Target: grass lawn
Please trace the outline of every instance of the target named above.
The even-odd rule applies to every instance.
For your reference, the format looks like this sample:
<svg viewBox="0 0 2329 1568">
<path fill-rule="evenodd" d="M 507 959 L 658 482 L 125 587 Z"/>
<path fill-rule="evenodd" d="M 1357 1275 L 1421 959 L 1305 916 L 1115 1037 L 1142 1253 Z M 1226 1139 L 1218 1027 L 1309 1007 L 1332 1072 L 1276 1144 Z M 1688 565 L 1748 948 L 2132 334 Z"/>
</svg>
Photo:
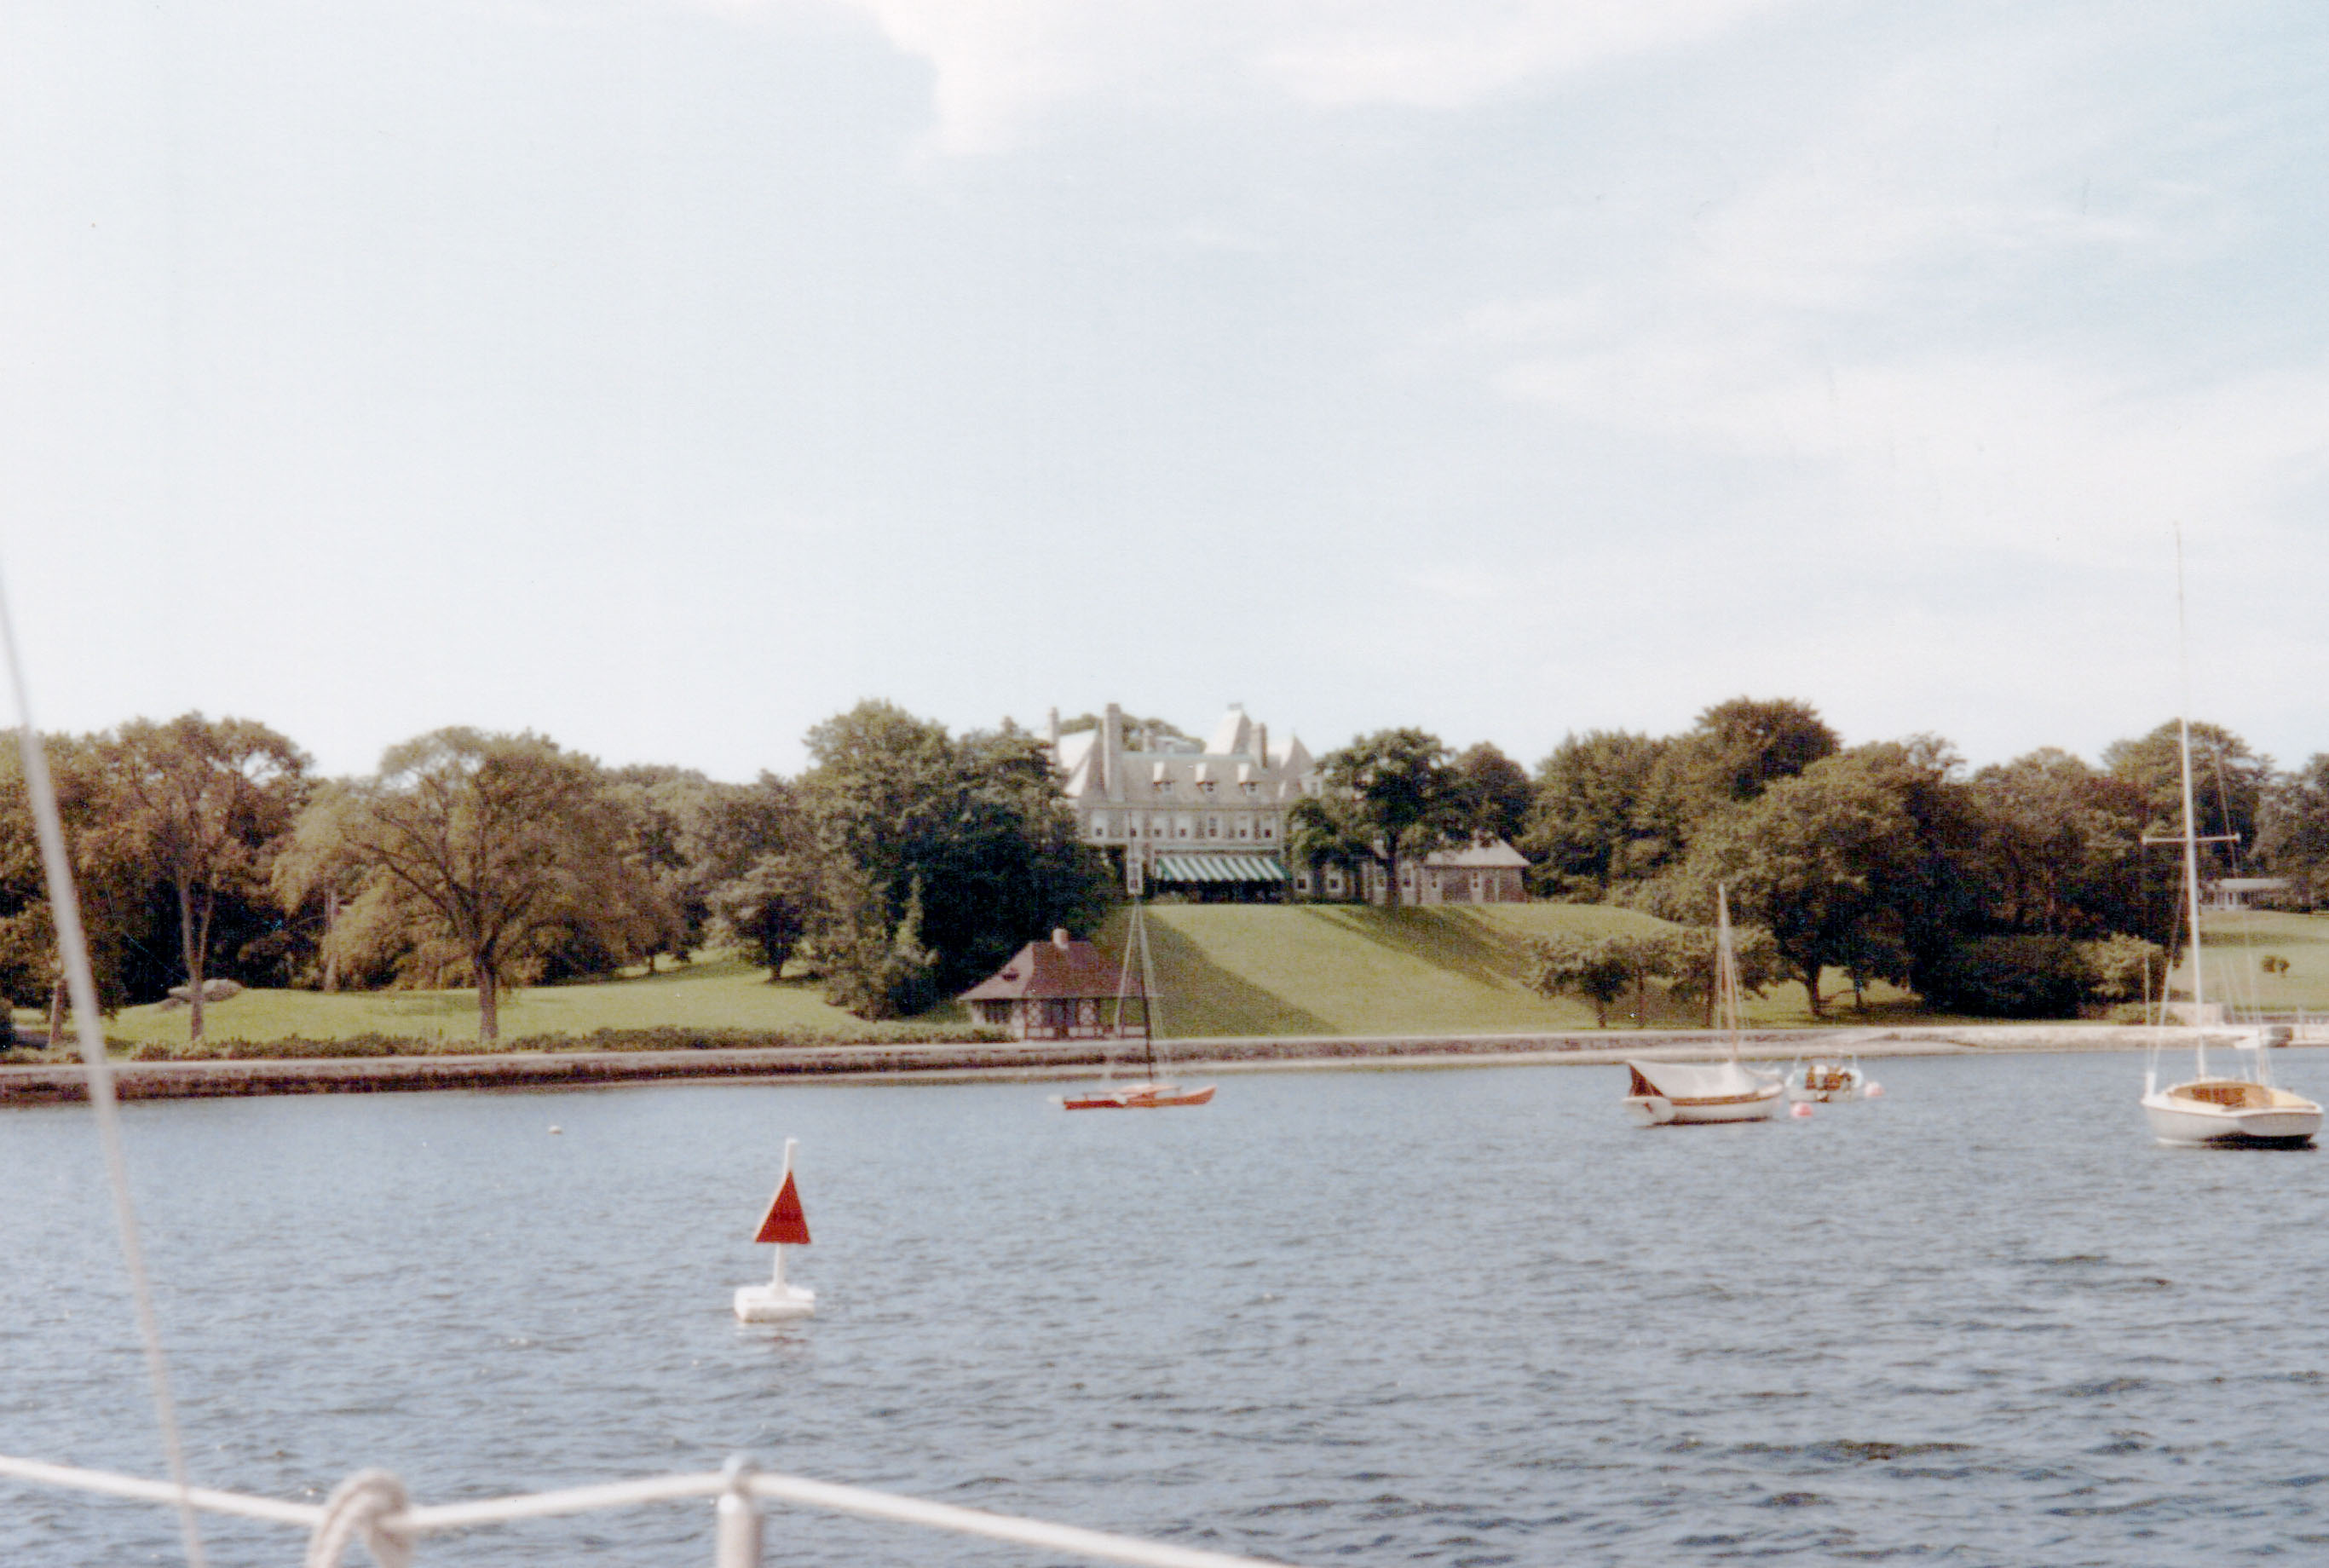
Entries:
<svg viewBox="0 0 2329 1568">
<path fill-rule="evenodd" d="M 2211 1000 L 2269 1010 L 2329 1012 L 2329 916 L 2258 912 L 2202 915 L 2206 990 Z M 2289 966 L 2285 974 L 2266 974 L 2261 961 L 2268 957 L 2284 958 Z M 2189 994 L 2188 963 L 2173 971 L 2171 983 Z"/>
<path fill-rule="evenodd" d="M 599 982 L 532 987 L 504 995 L 499 1013 L 504 1040 L 533 1034 L 587 1034 L 599 1029 L 672 1025 L 712 1028 L 863 1030 L 862 1022 L 824 1002 L 814 983 L 766 984 L 766 971 L 729 957 L 715 957 L 683 967 Z M 474 1040 L 478 1025 L 474 990 L 339 993 L 253 989 L 205 1007 L 205 1034 L 212 1039 L 345 1038 L 369 1034 Z M 123 1010 L 108 1023 L 108 1036 L 135 1044 L 184 1041 L 188 1025 L 186 1009 L 146 1006 Z"/>
<path fill-rule="evenodd" d="M 1520 982 L 1528 940 L 1562 930 L 1589 936 L 1660 929 L 1662 923 L 1641 913 L 1600 906 L 1537 903 L 1390 910 L 1336 905 L 1156 905 L 1147 912 L 1165 1034 L 1180 1037 L 1227 1034 L 1390 1034 L 1564 1031 L 1595 1026 L 1589 1002 L 1537 996 Z M 1881 987 L 1869 994 L 1869 1012 L 1855 1012 L 1842 978 L 1831 974 L 1828 1022 L 1846 1025 L 1904 1019 L 1914 1002 Z M 1749 1004 L 1749 1021 L 1768 1025 L 1811 1023 L 1802 987 L 1792 983 Z M 1644 1025 L 1655 1027 L 1697 1027 L 1703 1022 L 1702 1007 L 1672 1001 L 1653 986 Z M 1119 951 L 1126 916 L 1119 912 L 1099 938 L 1104 947 Z M 1635 1026 L 1631 998 L 1611 1006 L 1610 1027 Z"/>
<path fill-rule="evenodd" d="M 1533 904 L 1395 910 L 1334 905 L 1152 905 L 1149 922 L 1165 1034 L 1182 1038 L 1217 1035 L 1487 1034 L 1591 1029 L 1596 1020 L 1589 1002 L 1539 997 L 1520 983 L 1529 939 L 1565 930 L 1589 936 L 1660 928 L 1651 916 L 1598 905 Z M 685 967 L 598 982 L 525 988 L 503 997 L 503 1038 L 661 1026 L 862 1033 L 863 1024 L 824 1002 L 814 981 L 767 985 L 763 970 L 716 955 Z M 468 990 L 335 994 L 253 989 L 204 1009 L 210 1040 L 343 1039 L 367 1034 L 463 1041 L 476 1037 L 476 996 Z M 1932 1021 L 1910 998 L 1880 986 L 1857 1010 L 1842 977 L 1830 973 L 1827 1023 L 1844 1025 Z M 2316 939 L 2305 917 L 2262 917 L 2300 922 L 2312 947 L 2282 939 L 2266 946 L 2291 959 L 2287 990 L 2309 984 L 2329 1008 L 2329 921 Z M 146 1006 L 127 1009 L 108 1023 L 108 1035 L 130 1046 L 185 1041 L 185 1009 Z M 1653 986 L 1641 1021 L 1629 997 L 1611 1006 L 1609 1027 L 1701 1027 L 1702 1006 L 1671 999 Z M 1771 1026 L 1811 1024 L 1801 985 L 1790 983 L 1748 1003 L 1749 1022 Z M 1098 936 L 1102 948 L 1119 953 L 1127 915 L 1119 911 Z M 963 1022 L 952 1005 L 921 1016 L 922 1024 Z"/>
</svg>

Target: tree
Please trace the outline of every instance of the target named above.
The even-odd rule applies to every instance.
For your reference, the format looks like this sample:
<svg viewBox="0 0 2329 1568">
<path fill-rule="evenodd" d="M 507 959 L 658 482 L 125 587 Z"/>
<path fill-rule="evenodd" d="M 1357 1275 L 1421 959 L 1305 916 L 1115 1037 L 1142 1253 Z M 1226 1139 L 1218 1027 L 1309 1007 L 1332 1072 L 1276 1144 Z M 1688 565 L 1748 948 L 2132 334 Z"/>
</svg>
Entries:
<svg viewBox="0 0 2329 1568">
<path fill-rule="evenodd" d="M 1533 800 L 1533 789 L 1528 775 L 1521 766 L 1491 742 L 1480 741 L 1457 756 L 1453 764 L 1465 795 L 1465 813 L 1470 828 L 1476 839 L 1517 842 L 1524 834 Z"/>
<path fill-rule="evenodd" d="M 1657 972 L 1668 979 L 1671 994 L 1700 1001 L 1704 1027 L 1713 1028 L 1718 988 L 1719 940 L 1715 927 L 1687 924 L 1663 934 Z M 1760 996 L 1785 976 L 1777 948 L 1768 931 L 1756 925 L 1733 925 L 1731 936 L 1734 963 L 1741 995 Z"/>
<path fill-rule="evenodd" d="M 200 1041 L 203 1032 L 203 989 L 213 915 L 222 896 L 263 888 L 275 848 L 306 797 L 308 759 L 288 740 L 257 722 L 230 717 L 213 722 L 192 712 L 163 723 L 140 719 L 122 727 L 103 750 L 118 814 L 114 830 L 167 880 L 174 896 L 189 1008 L 189 1038 Z"/>
<path fill-rule="evenodd" d="M 2221 874 L 2243 853 L 2252 853 L 2258 842 L 2259 811 L 2272 771 L 2269 760 L 2254 753 L 2241 738 L 2220 725 L 2196 721 L 2190 724 L 2192 778 L 2196 820 L 2192 830 L 2201 836 L 2234 835 L 2236 845 L 2202 845 L 2199 853 L 2203 872 Z M 2168 720 L 2143 737 L 2113 742 L 2103 753 L 2104 767 L 2139 789 L 2149 814 L 2144 831 L 2157 837 L 2183 832 L 2179 723 Z"/>
<path fill-rule="evenodd" d="M 824 866 L 813 845 L 810 827 L 793 784 L 765 771 L 751 786 L 715 786 L 701 812 L 690 819 L 682 842 L 688 863 L 709 891 L 711 911 L 740 947 L 768 968 L 770 984 L 779 982 L 785 966 L 807 934 L 824 897 Z"/>
<path fill-rule="evenodd" d="M 1059 927 L 1089 930 L 1107 906 L 1113 885 L 1104 861 L 1079 839 L 1072 813 L 1059 797 L 1046 742 L 1014 726 L 954 739 L 943 726 L 881 702 L 867 702 L 814 728 L 807 738 L 813 765 L 797 784 L 801 807 L 824 879 L 809 941 L 834 997 L 867 1016 L 913 1012 L 989 974 L 1023 943 Z"/>
<path fill-rule="evenodd" d="M 1539 765 L 1525 847 L 1545 857 L 1546 864 L 1567 891 L 1607 896 L 1615 879 L 1646 874 L 1655 855 L 1637 863 L 1633 850 L 1655 834 L 1641 811 L 1655 771 L 1669 743 L 1630 732 L 1596 731 L 1569 737 Z"/>
<path fill-rule="evenodd" d="M 1709 707 L 1699 715 L 1694 730 L 1683 740 L 1706 795 L 1738 802 L 1751 801 L 1777 780 L 1800 775 L 1814 764 L 1838 752 L 1842 742 L 1809 704 L 1791 699 L 1758 700 L 1742 696 Z"/>
<path fill-rule="evenodd" d="M 596 763 L 531 733 L 509 736 L 453 727 L 391 747 L 372 779 L 326 786 L 298 822 L 292 847 L 278 868 L 278 884 L 295 898 L 334 880 L 351 881 L 356 889 L 330 940 L 359 962 L 387 958 L 407 979 L 435 981 L 448 968 L 465 969 L 477 988 L 480 1041 L 497 1041 L 499 992 L 534 978 L 546 954 L 561 942 L 585 940 L 622 954 L 643 951 L 673 916 L 638 852 L 628 815 Z"/>
<path fill-rule="evenodd" d="M 2258 839 L 2258 853 L 2274 874 L 2291 879 L 2308 908 L 2329 897 L 2329 753 L 2315 753 L 2301 770 L 2274 778 L 2263 803 Z"/>
<path fill-rule="evenodd" d="M 1594 1004 L 1597 1027 L 1607 1027 L 1608 1005 L 1636 984 L 1648 956 L 1640 939 L 1625 936 L 1586 937 L 1564 930 L 1532 942 L 1524 980 L 1535 990 L 1549 997 L 1572 993 L 1584 996 Z"/>
<path fill-rule="evenodd" d="M 1448 760 L 1447 749 L 1438 739 L 1418 729 L 1401 727 L 1363 736 L 1319 760 L 1326 788 L 1342 797 L 1349 827 L 1366 836 L 1372 855 L 1385 864 L 1388 904 L 1400 904 L 1400 869 L 1402 860 L 1437 849 L 1465 832 L 1466 795 L 1461 777 Z"/>
<path fill-rule="evenodd" d="M 1788 969 L 1804 982 L 1813 1016 L 1822 1014 L 1821 977 L 1826 967 L 1847 968 L 1860 977 L 1877 965 L 1888 918 L 1897 916 L 1886 896 L 1892 880 L 1914 873 L 1917 855 L 1915 824 L 1898 798 L 1864 768 L 1825 762 L 1770 786 L 1756 800 L 1715 818 L 1693 848 L 1687 876 L 1710 909 L 1716 882 L 1728 884 L 1733 906 L 1744 918 L 1766 927 Z"/>
<path fill-rule="evenodd" d="M 1980 825 L 1979 864 L 1968 878 L 1981 893 L 1983 924 L 1991 930 L 2091 937 L 2116 930 L 2162 931 L 2172 904 L 2170 885 L 2147 886 L 2141 838 L 2151 812 L 2143 786 L 2119 775 L 2097 770 L 2075 756 L 2050 747 L 1979 771 L 1970 780 L 1974 808 Z"/>
<path fill-rule="evenodd" d="M 115 824 L 100 745 L 95 738 L 51 735 L 42 739 L 100 1007 L 111 1010 L 129 1001 L 126 979 L 127 953 L 146 940 L 150 928 L 146 894 L 148 878 L 122 835 L 108 830 Z M 46 1007 L 52 1044 L 61 1037 L 66 981 L 18 745 L 0 746 L 0 993 L 17 1005 Z"/>
</svg>

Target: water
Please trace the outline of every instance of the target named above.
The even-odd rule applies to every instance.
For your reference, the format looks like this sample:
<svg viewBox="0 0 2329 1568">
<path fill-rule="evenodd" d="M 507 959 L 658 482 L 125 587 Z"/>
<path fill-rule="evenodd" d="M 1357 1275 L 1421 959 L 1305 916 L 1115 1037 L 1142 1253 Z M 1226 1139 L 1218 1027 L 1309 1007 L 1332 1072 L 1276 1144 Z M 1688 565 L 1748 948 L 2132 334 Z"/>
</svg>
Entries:
<svg viewBox="0 0 2329 1568">
<path fill-rule="evenodd" d="M 1062 1115 L 1036 1086 L 677 1086 L 545 1094 L 353 1096 L 132 1105 L 126 1130 L 198 1482 L 312 1498 L 354 1468 L 385 1464 L 427 1502 L 716 1466 L 734 1449 L 811 1476 L 1311 1563 L 1687 1563 L 1752 1557 L 2013 1564 L 2217 1563 L 2274 1554 L 2312 1560 L 2329 1544 L 2329 1224 L 2321 1155 L 2163 1150 L 2143 1130 L 2135 1058 L 2082 1055 L 1881 1062 L 1887 1100 L 1761 1126 L 1639 1131 L 1622 1125 L 1617 1067 L 1234 1076 L 1204 1110 Z M 162 1469 L 86 1110 L 55 1107 L 0 1116 L 0 1450 L 156 1475 Z M 676 1506 L 425 1542 L 424 1564 L 709 1564 L 707 1511 Z M 0 1484 L 0 1563 L 90 1565 L 175 1560 L 167 1511 Z M 820 1293 L 812 1324 L 740 1329 L 727 1297 L 767 1270 L 749 1235 L 790 1134 L 816 1243 L 790 1271 Z M 1031 1556 L 878 1525 L 787 1515 L 771 1532 L 770 1561 L 997 1564 Z M 211 1522 L 221 1563 L 296 1562 L 296 1532 Z M 2289 1076 L 2317 1091 L 2329 1063 L 2296 1053 Z"/>
</svg>

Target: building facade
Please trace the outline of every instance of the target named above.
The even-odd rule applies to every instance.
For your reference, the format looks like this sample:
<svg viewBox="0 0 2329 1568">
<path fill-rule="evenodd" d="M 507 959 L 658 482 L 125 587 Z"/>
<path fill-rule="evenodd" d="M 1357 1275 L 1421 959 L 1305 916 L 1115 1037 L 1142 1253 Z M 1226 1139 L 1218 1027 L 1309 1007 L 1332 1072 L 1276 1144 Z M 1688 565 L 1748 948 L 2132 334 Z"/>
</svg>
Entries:
<svg viewBox="0 0 2329 1568">
<path fill-rule="evenodd" d="M 1133 895 L 1172 893 L 1211 902 L 1272 902 L 1287 897 L 1289 877 L 1284 852 L 1287 812 L 1296 800 L 1320 789 L 1315 761 L 1297 737 L 1273 749 L 1268 730 L 1234 704 L 1202 743 L 1156 734 L 1128 725 L 1118 704 L 1108 704 L 1097 727 L 1061 736 L 1056 709 L 1051 716 L 1051 743 L 1066 798 L 1076 814 L 1080 837 L 1107 855 Z"/>
<path fill-rule="evenodd" d="M 1268 729 L 1234 703 L 1202 743 L 1154 733 L 1127 722 L 1118 704 L 1110 704 L 1096 727 L 1061 735 L 1056 709 L 1051 713 L 1049 740 L 1064 791 L 1084 841 L 1103 851 L 1134 896 L 1172 893 L 1205 902 L 1274 902 L 1288 899 L 1384 903 L 1390 890 L 1381 864 L 1296 864 L 1287 855 L 1287 817 L 1294 803 L 1324 789 L 1317 765 L 1297 737 L 1273 748 Z M 1501 840 L 1404 860 L 1400 867 L 1400 902 L 1413 905 L 1526 902 L 1524 857 Z"/>
</svg>

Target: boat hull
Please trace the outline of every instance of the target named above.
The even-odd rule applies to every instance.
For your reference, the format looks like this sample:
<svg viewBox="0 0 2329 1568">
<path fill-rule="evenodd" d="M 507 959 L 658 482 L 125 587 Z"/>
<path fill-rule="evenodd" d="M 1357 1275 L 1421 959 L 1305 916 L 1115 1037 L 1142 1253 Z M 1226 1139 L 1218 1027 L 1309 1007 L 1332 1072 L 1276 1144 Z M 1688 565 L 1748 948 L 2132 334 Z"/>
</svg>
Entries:
<svg viewBox="0 0 2329 1568">
<path fill-rule="evenodd" d="M 2323 1122 L 2321 1107 L 2287 1096 L 2296 1103 L 2244 1107 L 2211 1104 L 2179 1096 L 2173 1090 L 2145 1096 L 2142 1105 L 2153 1134 L 2161 1143 L 2179 1147 L 2304 1147 L 2313 1142 Z"/>
<path fill-rule="evenodd" d="M 1641 1127 L 1708 1125 L 1769 1119 L 1775 1116 L 1783 1098 L 1777 1084 L 1750 1095 L 1716 1099 L 1678 1099 L 1659 1095 L 1635 1095 L 1625 1098 L 1624 1107 L 1636 1124 Z"/>
<path fill-rule="evenodd" d="M 1133 1084 L 1121 1089 L 1087 1095 L 1065 1097 L 1061 1101 L 1062 1108 L 1070 1110 L 1123 1109 L 1157 1109 L 1198 1106 L 1208 1103 L 1214 1096 L 1216 1086 L 1209 1084 L 1194 1090 L 1182 1090 L 1177 1084 Z"/>
</svg>

